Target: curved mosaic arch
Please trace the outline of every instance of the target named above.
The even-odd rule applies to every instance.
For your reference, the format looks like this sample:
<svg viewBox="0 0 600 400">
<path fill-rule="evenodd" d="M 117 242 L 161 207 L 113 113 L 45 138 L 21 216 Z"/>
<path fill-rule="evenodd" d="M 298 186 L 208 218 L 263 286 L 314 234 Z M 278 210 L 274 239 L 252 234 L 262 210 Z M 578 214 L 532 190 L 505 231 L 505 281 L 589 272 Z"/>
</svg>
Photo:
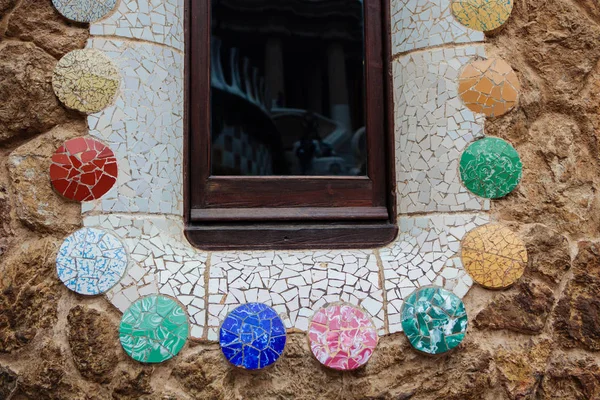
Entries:
<svg viewBox="0 0 600 400">
<path fill-rule="evenodd" d="M 124 0 L 109 18 L 93 25 L 89 47 L 109 54 L 123 76 L 122 94 L 116 102 L 88 118 L 92 135 L 108 143 L 119 161 L 119 181 L 115 190 L 103 198 L 82 205 L 85 226 L 109 228 L 126 243 L 135 262 L 121 281 L 107 294 L 111 302 L 124 312 L 141 297 L 158 293 L 176 298 L 188 310 L 191 337 L 218 340 L 219 325 L 236 305 L 249 302 L 266 303 L 281 315 L 286 328 L 308 329 L 310 316 L 324 304 L 344 301 L 361 307 L 369 313 L 379 335 L 402 330 L 398 320 L 403 302 L 418 288 L 435 284 L 464 296 L 472 284 L 459 258 L 460 241 L 469 230 L 488 222 L 489 201 L 473 195 L 462 185 L 458 171 L 459 155 L 474 140 L 483 137 L 483 117 L 465 107 L 460 98 L 459 73 L 476 56 L 484 56 L 483 35 L 458 23 L 449 8 L 443 9 L 434 2 L 419 0 L 409 9 L 405 0 L 392 1 L 394 91 L 400 236 L 396 242 L 380 250 L 286 252 L 282 251 L 206 253 L 191 248 L 183 238 L 181 161 L 183 152 L 183 9 L 180 3 L 135 14 L 126 7 L 132 0 Z M 102 38 L 103 33 L 134 39 Z M 420 14 L 433 16 L 424 22 L 417 18 Z M 157 22 L 149 32 L 151 19 Z M 412 21 L 403 26 L 398 21 Z"/>
</svg>

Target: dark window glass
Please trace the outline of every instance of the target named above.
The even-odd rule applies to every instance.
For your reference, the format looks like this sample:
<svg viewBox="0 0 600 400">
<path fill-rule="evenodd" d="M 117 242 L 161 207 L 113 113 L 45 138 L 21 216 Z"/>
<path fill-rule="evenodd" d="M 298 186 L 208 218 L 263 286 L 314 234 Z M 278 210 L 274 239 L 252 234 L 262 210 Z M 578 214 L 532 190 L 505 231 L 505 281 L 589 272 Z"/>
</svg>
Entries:
<svg viewBox="0 0 600 400">
<path fill-rule="evenodd" d="M 211 127 L 212 175 L 243 175 L 254 176 L 279 175 L 366 176 L 366 155 L 364 91 L 364 49 L 363 4 L 362 0 L 211 0 Z"/>
</svg>

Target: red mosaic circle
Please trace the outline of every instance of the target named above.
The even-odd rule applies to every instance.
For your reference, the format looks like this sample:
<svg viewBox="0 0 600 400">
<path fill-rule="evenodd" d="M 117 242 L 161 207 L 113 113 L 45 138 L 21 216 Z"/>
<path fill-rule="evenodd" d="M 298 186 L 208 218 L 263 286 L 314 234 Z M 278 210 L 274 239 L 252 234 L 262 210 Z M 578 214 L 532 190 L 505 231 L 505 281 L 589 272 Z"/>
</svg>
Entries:
<svg viewBox="0 0 600 400">
<path fill-rule="evenodd" d="M 325 366 L 341 371 L 357 369 L 367 363 L 376 348 L 378 341 L 378 336 L 376 328 L 367 314 L 361 310 L 350 305 L 333 305 L 322 309 L 314 315 L 309 327 L 308 335 L 312 352 L 317 359 Z"/>
<path fill-rule="evenodd" d="M 50 169 L 50 176 L 52 184 L 58 193 L 70 199 L 78 201 L 90 201 L 100 198 L 111 189 L 116 182 L 118 172 L 117 161 L 113 152 L 110 148 L 98 141 L 90 138 L 76 138 L 67 141 L 56 151 L 52 158 Z"/>
</svg>

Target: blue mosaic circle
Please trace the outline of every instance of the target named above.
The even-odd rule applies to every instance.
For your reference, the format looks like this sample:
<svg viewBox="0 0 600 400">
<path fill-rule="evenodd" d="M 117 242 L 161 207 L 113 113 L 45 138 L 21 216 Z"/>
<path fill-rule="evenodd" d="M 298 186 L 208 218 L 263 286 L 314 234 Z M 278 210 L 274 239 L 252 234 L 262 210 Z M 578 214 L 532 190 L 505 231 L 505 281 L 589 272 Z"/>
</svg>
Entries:
<svg viewBox="0 0 600 400">
<path fill-rule="evenodd" d="M 94 22 L 103 18 L 112 11 L 116 4 L 116 0 L 52 0 L 55 8 L 65 17 L 71 20 L 79 22 Z"/>
<path fill-rule="evenodd" d="M 58 252 L 56 263 L 57 274 L 61 281 L 70 289 L 80 294 L 87 295 L 96 295 L 104 293 L 114 286 L 121 278 L 127 268 L 127 258 L 126 251 L 122 243 L 113 235 L 103 230 L 92 228 L 84 228 L 77 231 L 65 239 Z"/>
<path fill-rule="evenodd" d="M 264 368 L 274 363 L 283 353 L 286 342 L 286 331 L 283 322 L 274 309 L 266 305 L 258 303 L 248 303 L 238 307 L 228 314 L 221 326 L 220 333 L 220 343 L 222 351 L 228 361 L 237 367 L 253 370 Z"/>
<path fill-rule="evenodd" d="M 462 341 L 466 334 L 468 322 L 467 314 L 463 303 L 455 294 L 439 287 L 432 286 L 419 289 L 412 293 L 404 302 L 401 313 L 401 319 L 403 330 L 413 347 L 418 350 L 430 354 L 442 354 L 458 346 Z"/>
</svg>

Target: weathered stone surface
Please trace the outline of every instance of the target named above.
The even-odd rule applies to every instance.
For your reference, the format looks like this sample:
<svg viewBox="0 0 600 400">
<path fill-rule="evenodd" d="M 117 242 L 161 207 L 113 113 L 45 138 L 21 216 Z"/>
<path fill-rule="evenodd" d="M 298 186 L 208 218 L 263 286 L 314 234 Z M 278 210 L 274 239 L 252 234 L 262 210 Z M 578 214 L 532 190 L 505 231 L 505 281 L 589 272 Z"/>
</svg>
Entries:
<svg viewBox="0 0 600 400">
<path fill-rule="evenodd" d="M 11 394 L 15 391 L 17 384 L 18 379 L 18 375 L 9 368 L 4 367 L 0 365 L 0 399 L 8 399 Z"/>
<path fill-rule="evenodd" d="M 31 342 L 40 330 L 51 328 L 57 319 L 57 303 L 60 296 L 61 290 L 65 290 L 55 276 L 54 267 L 54 261 L 60 242 L 52 238 L 29 241 L 16 248 L 0 265 L 0 331 L 0 352 L 9 352 L 22 347 Z"/>
<path fill-rule="evenodd" d="M 560 299 L 559 303 L 555 310 L 555 320 L 554 327 L 564 346 L 569 347 L 578 347 L 595 351 L 600 351 L 600 244 L 585 241 L 578 244 L 579 253 L 573 262 L 573 277 L 567 286 L 564 297 Z"/>
<path fill-rule="evenodd" d="M 382 338 L 376 352 L 364 368 L 348 373 L 342 373 L 322 367 L 311 355 L 305 335 L 301 334 L 291 334 L 283 356 L 274 366 L 263 371 L 259 374 L 252 374 L 229 366 L 216 346 L 203 349 L 179 363 L 172 373 L 188 393 L 198 399 L 259 399 L 263 400 L 288 399 L 320 399 L 324 400 L 345 399 L 413 399 L 417 400 L 442 398 L 460 400 L 481 399 L 481 394 L 491 390 L 493 366 L 491 354 L 472 342 L 463 345 L 454 352 L 442 357 L 426 357 L 412 350 L 402 334 Z"/>
<path fill-rule="evenodd" d="M 526 167 L 522 184 L 517 188 L 518 193 L 497 204 L 497 209 L 501 219 L 517 220 L 521 222 L 541 222 L 558 232 L 567 232 L 576 237 L 588 232 L 593 232 L 600 223 L 600 202 L 595 193 L 598 186 L 600 169 L 598 162 L 596 140 L 584 131 L 578 122 L 568 115 L 554 113 L 544 115 L 534 122 L 528 132 L 518 139 L 516 146 Z"/>
<path fill-rule="evenodd" d="M 49 178 L 49 168 L 52 154 L 65 140 L 87 134 L 86 125 L 82 122 L 75 122 L 69 124 L 58 126 L 46 133 L 26 143 L 11 153 L 8 159 L 8 164 L 15 201 L 16 214 L 20 221 L 30 228 L 39 232 L 54 232 L 62 234 L 69 234 L 81 226 L 81 207 L 79 203 L 66 200 L 53 191 Z"/>
<path fill-rule="evenodd" d="M 532 398 L 538 388 L 540 383 L 543 378 L 545 369 L 552 350 L 552 342 L 549 340 L 544 340 L 536 343 L 531 342 L 515 349 L 499 349 L 495 355 L 495 360 L 502 383 L 511 399 L 519 399 Z"/>
<path fill-rule="evenodd" d="M 16 137 L 25 138 L 45 131 L 58 124 L 65 122 L 72 116 L 78 116 L 74 113 L 66 110 L 55 96 L 52 87 L 52 73 L 56 62 L 54 58 L 32 43 L 24 43 L 12 41 L 5 41 L 0 44 L 0 144 Z"/>
<path fill-rule="evenodd" d="M 551 283 L 555 284 L 559 283 L 561 279 L 570 267 L 571 261 L 569 243 L 566 237 L 541 224 L 524 225 L 520 231 L 520 235 L 524 240 L 527 250 L 529 263 L 525 272 L 526 276 L 537 275 L 541 276 Z"/>
<path fill-rule="evenodd" d="M 99 396 L 93 396 L 86 392 L 81 386 L 74 383 L 72 377 L 69 376 L 69 368 L 64 352 L 54 343 L 50 342 L 45 344 L 35 359 L 30 360 L 30 367 L 23 371 L 20 377 L 18 386 L 14 394 L 14 399 L 59 400 L 67 399 L 80 400 L 90 400 L 103 398 Z"/>
<path fill-rule="evenodd" d="M 53 6 L 51 0 L 23 0 L 13 12 L 9 20 L 6 35 L 10 37 L 16 37 L 23 41 L 31 41 L 56 58 L 60 58 L 65 54 L 75 49 L 83 48 L 89 35 L 88 24 L 79 24 L 68 20 L 60 15 Z"/>
<path fill-rule="evenodd" d="M 311 355 L 305 335 L 292 334 L 288 336 L 288 342 L 283 356 L 272 367 L 262 371 L 258 374 L 252 374 L 231 367 L 225 359 L 216 345 L 204 349 L 197 354 L 186 357 L 173 369 L 173 376 L 178 380 L 188 393 L 199 399 L 223 399 L 246 398 L 277 399 L 284 398 L 307 399 L 328 399 L 337 397 L 341 390 L 341 373 L 324 369 Z"/>
<path fill-rule="evenodd" d="M 480 400 L 485 395 L 494 395 L 493 365 L 492 355 L 468 337 L 457 349 L 443 356 L 427 357 L 413 350 L 401 334 L 390 337 L 383 337 L 371 360 L 363 370 L 359 370 L 343 378 L 341 383 L 343 396 L 335 395 L 330 399 L 400 399 L 423 400 L 427 399 Z"/>
<path fill-rule="evenodd" d="M 600 363 L 591 357 L 587 357 L 579 359 L 570 358 L 567 354 L 558 353 L 553 356 L 542 380 L 538 393 L 538 399 L 543 400 L 573 399 L 580 400 L 596 399 L 600 398 Z"/>
<path fill-rule="evenodd" d="M 16 4 L 16 0 L 0 0 L 0 16 L 5 15 L 4 13 L 5 13 L 11 9 Z"/>
<path fill-rule="evenodd" d="M 2 256 L 9 246 L 13 240 L 13 232 L 10 223 L 12 218 L 10 214 L 11 210 L 9 199 L 9 194 L 5 184 L 2 182 L 0 182 L 0 256 Z"/>
<path fill-rule="evenodd" d="M 496 330 L 505 329 L 517 332 L 529 334 L 540 333 L 544 328 L 554 302 L 554 293 L 545 283 L 523 280 L 510 290 L 505 293 L 499 295 L 481 311 L 477 315 L 474 320 L 475 326 L 481 329 L 489 329 Z"/>
<path fill-rule="evenodd" d="M 507 198 L 493 204 L 493 209 L 501 220 L 512 220 L 524 223 L 542 223 L 561 233 L 567 233 L 576 238 L 597 236 L 600 219 L 600 199 L 595 194 L 600 186 L 597 131 L 599 126 L 595 120 L 599 103 L 586 94 L 598 91 L 591 88 L 599 75 L 598 66 L 600 59 L 600 26 L 576 0 L 552 0 L 541 2 L 534 0 L 516 1 L 511 18 L 503 31 L 490 39 L 490 55 L 497 55 L 507 60 L 518 73 L 522 86 L 519 108 L 505 117 L 486 121 L 486 134 L 509 139 L 520 153 L 524 166 L 524 177 L 517 190 Z"/>
<path fill-rule="evenodd" d="M 75 364 L 82 376 L 101 383 L 110 381 L 110 374 L 116 367 L 118 360 L 117 351 L 118 347 L 118 326 L 110 321 L 107 317 L 96 310 L 81 306 L 76 306 L 69 311 L 68 318 L 68 339 Z"/>
<path fill-rule="evenodd" d="M 116 373 L 115 386 L 112 394 L 112 398 L 118 400 L 133 400 L 151 398 L 146 396 L 154 393 L 154 392 L 150 384 L 152 375 L 152 367 L 136 367 L 131 372 L 124 370 L 122 370 Z"/>
</svg>

